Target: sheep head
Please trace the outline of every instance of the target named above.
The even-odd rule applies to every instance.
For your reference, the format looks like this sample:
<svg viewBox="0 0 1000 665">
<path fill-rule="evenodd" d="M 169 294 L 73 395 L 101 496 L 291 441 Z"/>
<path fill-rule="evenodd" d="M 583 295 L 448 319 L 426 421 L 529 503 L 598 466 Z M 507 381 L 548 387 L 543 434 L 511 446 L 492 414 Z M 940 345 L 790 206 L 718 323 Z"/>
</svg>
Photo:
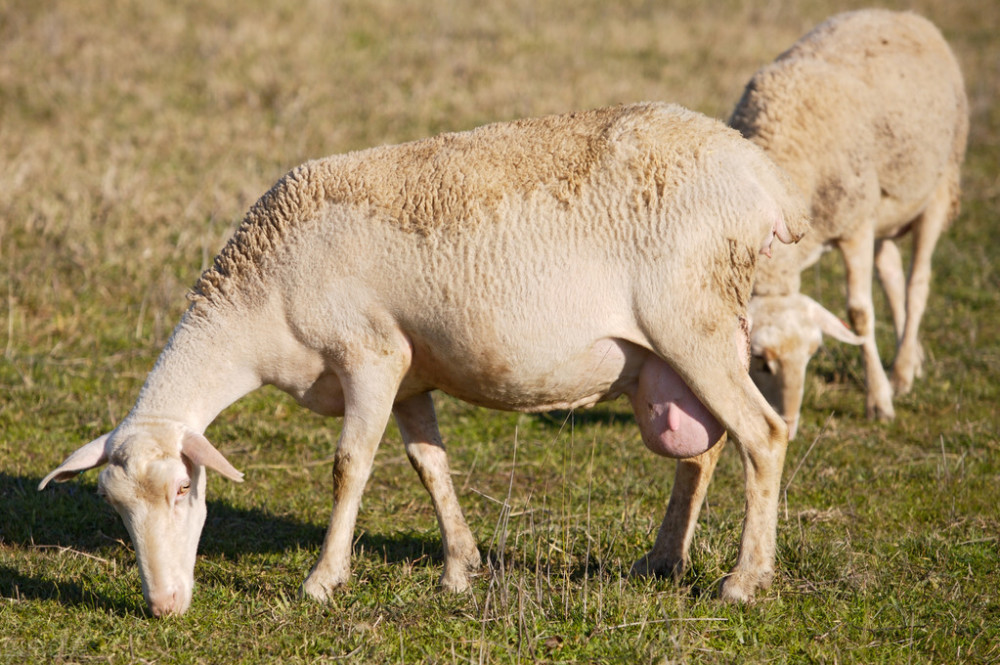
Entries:
<svg viewBox="0 0 1000 665">
<path fill-rule="evenodd" d="M 39 489 L 43 489 L 51 480 L 66 481 L 83 471 L 105 465 L 98 478 L 98 492 L 121 516 L 134 546 L 145 600 L 154 616 L 185 613 L 190 603 L 193 589 L 196 552 L 206 515 L 206 466 L 235 481 L 242 481 L 242 476 L 204 436 L 179 423 L 168 421 L 146 421 L 121 427 L 87 444 L 75 452 L 61 465 L 40 482 Z"/>
<path fill-rule="evenodd" d="M 749 309 L 753 325 L 750 337 L 751 356 L 750 371 L 752 379 L 771 405 L 782 415 L 789 427 L 789 440 L 795 436 L 804 392 L 806 366 L 822 343 L 823 334 L 852 345 L 860 345 L 864 340 L 854 333 L 837 317 L 811 298 L 799 293 L 789 295 L 769 296 L 755 296 L 750 300 Z"/>
</svg>

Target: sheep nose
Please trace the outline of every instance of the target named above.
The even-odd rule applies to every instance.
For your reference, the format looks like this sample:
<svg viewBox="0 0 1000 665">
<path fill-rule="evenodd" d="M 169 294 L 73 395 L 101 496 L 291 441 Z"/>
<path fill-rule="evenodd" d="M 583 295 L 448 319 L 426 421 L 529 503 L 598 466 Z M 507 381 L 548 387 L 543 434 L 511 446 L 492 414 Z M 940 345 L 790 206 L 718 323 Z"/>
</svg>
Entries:
<svg viewBox="0 0 1000 665">
<path fill-rule="evenodd" d="M 179 589 L 172 587 L 161 591 L 151 593 L 148 602 L 149 607 L 154 617 L 160 618 L 172 614 L 179 614 L 183 612 L 181 595 Z"/>
</svg>

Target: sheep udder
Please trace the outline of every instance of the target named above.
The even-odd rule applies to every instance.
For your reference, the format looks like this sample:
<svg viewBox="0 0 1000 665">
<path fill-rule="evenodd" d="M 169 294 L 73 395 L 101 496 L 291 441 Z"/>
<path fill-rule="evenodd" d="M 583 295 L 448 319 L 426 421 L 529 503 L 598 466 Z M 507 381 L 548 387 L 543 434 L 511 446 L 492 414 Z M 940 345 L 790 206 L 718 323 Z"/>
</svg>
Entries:
<svg viewBox="0 0 1000 665">
<path fill-rule="evenodd" d="M 719 441 L 724 432 L 724 428 L 672 368 L 665 362 L 657 358 L 651 358 L 644 363 L 640 372 L 637 388 L 630 396 L 636 421 L 647 449 L 659 455 L 676 458 L 686 458 L 702 454 Z"/>
</svg>

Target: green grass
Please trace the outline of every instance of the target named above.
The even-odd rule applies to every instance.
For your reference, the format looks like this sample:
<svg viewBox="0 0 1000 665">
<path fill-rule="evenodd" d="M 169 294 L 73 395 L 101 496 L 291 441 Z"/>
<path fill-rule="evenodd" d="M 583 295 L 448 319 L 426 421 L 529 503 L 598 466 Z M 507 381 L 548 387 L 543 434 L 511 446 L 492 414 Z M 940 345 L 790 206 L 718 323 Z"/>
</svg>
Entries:
<svg viewBox="0 0 1000 665">
<path fill-rule="evenodd" d="M 11 0 L 0 6 L 0 610 L 0 663 L 595 662 L 622 663 L 988 663 L 1000 661 L 1000 250 L 994 234 L 1000 207 L 999 5 L 973 0 L 907 2 L 940 25 L 963 63 L 973 113 L 961 216 L 939 244 L 923 338 L 928 356 L 925 376 L 885 425 L 865 421 L 860 359 L 856 348 L 828 345 L 812 362 L 799 438 L 789 447 L 779 519 L 777 580 L 754 604 L 730 607 L 713 598 L 714 587 L 733 562 L 742 518 L 742 469 L 731 451 L 723 455 L 692 547 L 693 565 L 680 583 L 628 579 L 629 565 L 650 547 L 670 490 L 673 464 L 646 452 L 623 401 L 572 414 L 523 415 L 485 411 L 440 395 L 437 404 L 460 498 L 488 565 L 467 596 L 442 595 L 435 589 L 442 561 L 433 507 L 407 461 L 394 426 L 386 432 L 359 516 L 352 585 L 326 605 L 298 600 L 298 588 L 317 557 L 331 502 L 330 464 L 340 424 L 310 415 L 277 390 L 263 389 L 224 411 L 207 434 L 248 477 L 241 486 L 213 477 L 192 608 L 185 616 L 161 621 L 147 617 L 130 543 L 119 518 L 94 495 L 95 473 L 38 493 L 36 483 L 72 449 L 109 429 L 124 415 L 186 303 L 183 296 L 254 200 L 291 166 L 310 158 L 510 118 L 646 99 L 671 100 L 725 118 L 750 75 L 822 18 L 856 3 L 600 2 L 405 3 L 399 0 L 320 2 L 40 3 Z M 804 277 L 808 291 L 843 313 L 840 259 L 830 254 Z M 886 362 L 891 361 L 891 325 L 883 303 L 878 331 Z"/>
</svg>

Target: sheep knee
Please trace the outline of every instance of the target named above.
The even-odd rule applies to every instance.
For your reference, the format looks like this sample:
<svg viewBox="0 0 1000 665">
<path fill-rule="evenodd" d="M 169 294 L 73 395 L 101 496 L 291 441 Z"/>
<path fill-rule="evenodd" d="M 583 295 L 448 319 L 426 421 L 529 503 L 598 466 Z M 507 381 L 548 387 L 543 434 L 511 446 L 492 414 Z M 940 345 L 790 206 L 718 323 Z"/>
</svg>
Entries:
<svg viewBox="0 0 1000 665">
<path fill-rule="evenodd" d="M 869 334 L 870 330 L 870 322 L 868 308 L 862 305 L 850 305 L 848 311 L 849 317 L 854 328 L 858 335 L 863 337 Z"/>
</svg>

